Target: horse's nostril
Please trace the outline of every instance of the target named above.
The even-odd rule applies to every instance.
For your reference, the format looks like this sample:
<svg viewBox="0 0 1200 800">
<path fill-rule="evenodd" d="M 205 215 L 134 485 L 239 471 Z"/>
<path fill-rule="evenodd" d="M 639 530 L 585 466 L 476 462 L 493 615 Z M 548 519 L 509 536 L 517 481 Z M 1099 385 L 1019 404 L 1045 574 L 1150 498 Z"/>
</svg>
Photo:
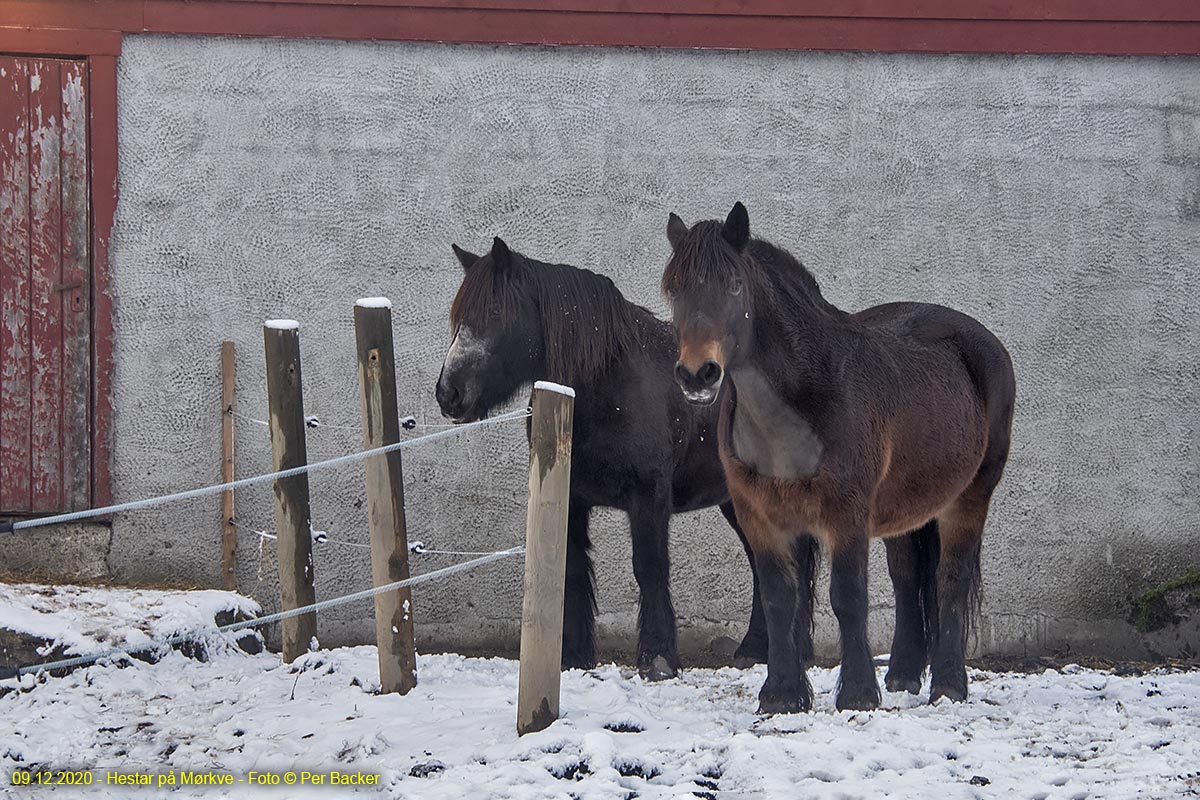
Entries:
<svg viewBox="0 0 1200 800">
<path fill-rule="evenodd" d="M 707 360 L 698 371 L 696 376 L 699 383 L 705 387 L 710 387 L 714 385 L 720 377 L 721 373 L 721 368 L 714 360 Z"/>
<path fill-rule="evenodd" d="M 436 399 L 444 411 L 451 412 L 456 412 L 461 410 L 463 399 L 462 394 L 458 387 L 453 384 L 446 382 L 439 382 L 436 387 Z"/>
<path fill-rule="evenodd" d="M 686 386 L 691 378 L 691 375 L 682 361 L 678 361 L 675 367 L 675 380 L 682 386 Z"/>
</svg>

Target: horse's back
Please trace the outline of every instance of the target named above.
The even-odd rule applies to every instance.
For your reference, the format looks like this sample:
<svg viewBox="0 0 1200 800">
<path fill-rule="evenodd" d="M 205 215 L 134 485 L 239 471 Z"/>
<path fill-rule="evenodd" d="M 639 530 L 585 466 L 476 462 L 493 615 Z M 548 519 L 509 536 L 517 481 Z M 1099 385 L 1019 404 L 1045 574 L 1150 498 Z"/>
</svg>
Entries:
<svg viewBox="0 0 1200 800">
<path fill-rule="evenodd" d="M 987 495 L 999 480 L 1008 456 L 1015 396 L 1015 376 L 1010 356 L 1001 341 L 983 324 L 969 315 L 941 305 L 912 302 L 896 302 L 873 307 L 853 315 L 858 322 L 882 337 L 917 348 L 939 348 L 948 346 L 957 353 L 983 408 L 986 421 L 986 443 L 976 480 L 985 485 Z"/>
<path fill-rule="evenodd" d="M 854 319 L 870 330 L 919 345 L 951 344 L 957 349 L 993 424 L 1003 423 L 1006 430 L 1011 420 L 1015 391 L 1015 378 L 1010 356 L 1001 341 L 983 324 L 969 315 L 941 305 L 915 302 L 895 302 L 872 307 L 853 315 Z"/>
</svg>

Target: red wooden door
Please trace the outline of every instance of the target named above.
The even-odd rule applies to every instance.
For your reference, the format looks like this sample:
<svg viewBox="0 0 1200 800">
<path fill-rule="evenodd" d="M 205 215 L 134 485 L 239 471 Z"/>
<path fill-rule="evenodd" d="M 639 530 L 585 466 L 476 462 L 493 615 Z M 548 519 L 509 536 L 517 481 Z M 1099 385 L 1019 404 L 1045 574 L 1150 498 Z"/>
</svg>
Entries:
<svg viewBox="0 0 1200 800">
<path fill-rule="evenodd" d="M 35 514 L 88 508 L 91 497 L 91 406 L 89 209 L 87 121 L 87 70 L 85 61 L 0 56 L 0 514 Z"/>
</svg>

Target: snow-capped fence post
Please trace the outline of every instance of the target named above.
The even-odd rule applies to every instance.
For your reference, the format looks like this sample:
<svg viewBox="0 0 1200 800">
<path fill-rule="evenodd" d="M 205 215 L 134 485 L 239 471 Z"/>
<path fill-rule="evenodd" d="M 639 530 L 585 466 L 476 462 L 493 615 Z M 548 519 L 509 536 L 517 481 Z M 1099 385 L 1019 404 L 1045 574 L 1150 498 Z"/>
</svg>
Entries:
<svg viewBox="0 0 1200 800">
<path fill-rule="evenodd" d="M 235 383 L 235 346 L 233 341 L 223 341 L 221 347 L 222 403 L 222 483 L 228 483 L 234 481 L 234 425 L 235 403 L 234 389 Z M 222 587 L 228 591 L 236 591 L 236 547 L 235 500 L 233 488 L 222 491 L 223 526 L 222 547 Z"/>
<path fill-rule="evenodd" d="M 268 320 L 264 325 L 264 332 L 270 432 L 274 472 L 307 464 L 306 431 L 303 407 L 298 323 L 290 320 Z M 277 550 L 282 610 L 289 610 L 313 604 L 315 600 L 309 485 L 307 471 L 274 481 Z M 316 613 L 307 613 L 281 620 L 283 659 L 288 663 L 307 652 L 316 636 Z"/>
<path fill-rule="evenodd" d="M 359 377 L 360 381 L 364 449 L 373 449 L 400 441 L 400 430 L 390 302 L 383 298 L 358 299 L 354 309 Z M 373 585 L 378 586 L 409 579 L 409 571 L 401 451 L 395 450 L 367 458 L 365 464 Z M 411 589 L 406 587 L 374 595 L 376 632 L 381 691 L 407 694 L 417 683 Z"/>
<path fill-rule="evenodd" d="M 517 715 L 517 730 L 519 735 L 544 729 L 559 717 L 562 633 L 574 394 L 570 388 L 539 381 L 533 390 L 530 445 L 529 489 Z"/>
</svg>

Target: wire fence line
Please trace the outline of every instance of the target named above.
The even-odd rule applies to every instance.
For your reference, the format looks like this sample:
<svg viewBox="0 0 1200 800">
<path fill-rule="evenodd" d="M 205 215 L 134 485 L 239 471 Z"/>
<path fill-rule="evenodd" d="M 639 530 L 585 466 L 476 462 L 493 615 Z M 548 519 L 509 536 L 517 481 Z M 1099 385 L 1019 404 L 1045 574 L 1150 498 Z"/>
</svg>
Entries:
<svg viewBox="0 0 1200 800">
<path fill-rule="evenodd" d="M 322 422 L 318 415 L 308 415 L 304 417 L 305 427 L 314 430 L 335 430 L 362 433 L 362 426 L 335 424 Z M 403 430 L 410 431 L 416 429 L 446 429 L 460 426 L 455 423 L 426 423 L 418 422 L 414 416 L 408 415 L 400 419 L 400 426 Z M 269 428 L 270 423 L 266 420 L 253 417 L 234 411 L 232 407 L 227 407 L 225 413 L 241 421 Z"/>
<path fill-rule="evenodd" d="M 429 548 L 421 541 L 409 543 L 408 552 L 413 555 L 487 556 L 494 551 L 465 551 L 438 549 Z M 370 544 L 337 539 L 328 537 L 324 531 L 315 531 L 312 540 L 314 544 L 329 544 L 371 550 Z M 268 530 L 251 528 L 252 532 L 262 540 L 268 540 L 277 541 L 279 535 Z"/>
<path fill-rule="evenodd" d="M 110 514 L 215 494 L 228 490 L 265 482 L 284 479 L 312 471 L 331 468 L 450 437 L 474 428 L 494 425 L 531 416 L 532 410 L 527 407 L 494 417 L 460 425 L 407 440 L 288 469 L 239 479 L 229 482 L 104 507 L 0 524 L 0 534 L 108 515 Z"/>
<path fill-rule="evenodd" d="M 20 667 L 17 672 L 19 676 L 91 664 L 99 660 L 149 651 L 197 640 L 216 634 L 222 634 L 260 626 L 303 614 L 319 612 L 325 609 L 372 597 L 378 594 L 434 580 L 508 558 L 524 554 L 524 546 L 517 546 L 409 578 L 304 606 L 221 626 L 213 626 L 194 629 L 136 646 L 115 648 L 98 653 L 62 659 L 51 662 Z"/>
</svg>

